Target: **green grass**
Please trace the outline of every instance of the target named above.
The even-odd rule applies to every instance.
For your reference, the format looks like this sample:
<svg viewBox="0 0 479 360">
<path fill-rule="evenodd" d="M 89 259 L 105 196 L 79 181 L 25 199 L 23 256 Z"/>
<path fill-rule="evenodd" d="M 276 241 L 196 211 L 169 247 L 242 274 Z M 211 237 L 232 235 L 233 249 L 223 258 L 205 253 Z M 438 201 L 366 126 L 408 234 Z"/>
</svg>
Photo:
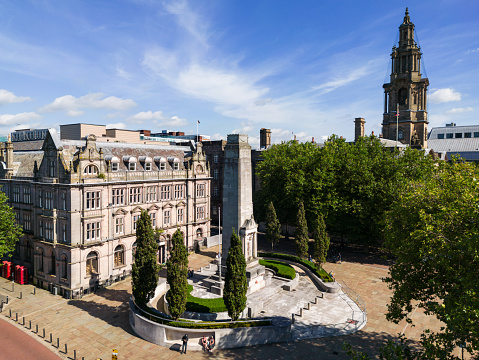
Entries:
<svg viewBox="0 0 479 360">
<path fill-rule="evenodd" d="M 289 279 L 294 279 L 296 275 L 296 273 L 293 267 L 288 264 L 279 261 L 273 260 L 269 260 L 259 259 L 259 264 L 264 266 L 275 271 L 277 276 Z"/>
<path fill-rule="evenodd" d="M 186 310 L 189 311 L 207 313 L 215 313 L 227 311 L 226 304 L 225 306 L 223 298 L 219 298 L 209 299 L 195 297 L 190 294 L 193 289 L 193 285 L 188 285 L 188 293 L 186 306 Z"/>
<path fill-rule="evenodd" d="M 299 263 L 305 266 L 309 269 L 316 275 L 321 278 L 325 282 L 335 282 L 329 275 L 326 271 L 316 264 L 307 260 L 302 259 L 296 256 L 292 255 L 276 253 L 261 253 L 263 252 L 257 254 L 259 255 L 257 256 L 276 258 L 288 260 Z"/>
</svg>

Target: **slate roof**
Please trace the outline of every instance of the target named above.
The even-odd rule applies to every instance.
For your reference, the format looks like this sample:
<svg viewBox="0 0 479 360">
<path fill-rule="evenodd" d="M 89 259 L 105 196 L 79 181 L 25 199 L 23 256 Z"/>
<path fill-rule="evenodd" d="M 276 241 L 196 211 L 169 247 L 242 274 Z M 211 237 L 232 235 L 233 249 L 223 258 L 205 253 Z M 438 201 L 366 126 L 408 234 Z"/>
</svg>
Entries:
<svg viewBox="0 0 479 360">
<path fill-rule="evenodd" d="M 24 151 L 20 152 L 14 152 L 14 175 L 20 177 L 34 177 L 34 164 L 36 160 L 39 167 L 42 163 L 43 157 L 43 151 Z"/>
<path fill-rule="evenodd" d="M 447 151 L 448 154 L 460 152 L 460 153 L 479 151 L 479 125 L 474 125 L 470 126 L 450 126 L 433 128 L 429 134 L 428 139 L 428 147 L 433 149 L 436 151 Z M 441 133 L 444 137 L 444 139 L 439 139 L 438 137 Z M 465 138 L 466 133 L 470 134 L 471 138 Z M 447 138 L 447 134 L 452 134 L 453 138 Z M 461 138 L 456 138 L 456 134 L 460 134 Z"/>
</svg>

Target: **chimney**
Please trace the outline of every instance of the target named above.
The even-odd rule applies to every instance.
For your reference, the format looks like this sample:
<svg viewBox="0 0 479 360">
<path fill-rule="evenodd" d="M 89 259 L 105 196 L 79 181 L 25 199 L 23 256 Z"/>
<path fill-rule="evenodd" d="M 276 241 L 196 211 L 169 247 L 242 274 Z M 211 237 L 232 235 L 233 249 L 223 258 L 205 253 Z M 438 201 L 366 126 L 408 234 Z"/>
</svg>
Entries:
<svg viewBox="0 0 479 360">
<path fill-rule="evenodd" d="M 7 138 L 7 142 L 5 142 L 5 157 L 4 155 L 7 171 L 7 175 L 13 175 L 13 144 L 11 141 L 10 133 Z"/>
<path fill-rule="evenodd" d="M 314 137 L 312 137 L 312 143 L 315 143 Z"/>
<path fill-rule="evenodd" d="M 260 131 L 260 149 L 267 148 L 271 145 L 271 130 L 269 129 L 261 128 Z"/>
<path fill-rule="evenodd" d="M 365 119 L 363 118 L 355 118 L 355 142 L 360 138 L 358 137 L 363 137 L 365 132 L 364 129 Z"/>
</svg>

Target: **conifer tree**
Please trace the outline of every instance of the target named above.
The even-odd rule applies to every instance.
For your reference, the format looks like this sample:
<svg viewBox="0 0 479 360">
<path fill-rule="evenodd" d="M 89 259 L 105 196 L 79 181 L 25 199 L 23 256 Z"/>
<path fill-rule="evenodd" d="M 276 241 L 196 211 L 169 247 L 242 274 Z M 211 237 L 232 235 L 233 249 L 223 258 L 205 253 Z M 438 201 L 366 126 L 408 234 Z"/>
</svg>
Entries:
<svg viewBox="0 0 479 360">
<path fill-rule="evenodd" d="M 133 284 L 132 289 L 136 304 L 143 308 L 153 296 L 158 283 L 158 273 L 161 268 L 157 263 L 157 253 L 158 247 L 154 239 L 154 232 L 151 224 L 151 220 L 147 211 L 142 210 L 141 215 L 136 224 L 137 249 L 135 255 L 135 260 L 132 266 L 132 280 Z"/>
<path fill-rule="evenodd" d="M 308 248 L 309 238 L 304 206 L 303 202 L 299 202 L 297 221 L 295 235 L 295 243 L 297 256 L 301 258 L 306 258 L 308 253 Z"/>
<path fill-rule="evenodd" d="M 184 244 L 184 240 L 181 232 L 178 228 L 172 238 L 172 248 L 170 253 L 170 257 L 167 262 L 167 281 L 170 287 L 166 297 L 170 314 L 174 319 L 178 319 L 179 317 L 186 309 L 187 291 L 188 261 L 188 255 L 187 250 Z"/>
<path fill-rule="evenodd" d="M 314 258 L 320 265 L 326 262 L 326 257 L 330 242 L 328 235 L 326 231 L 326 226 L 322 214 L 319 214 L 315 221 L 313 234 L 314 242 Z"/>
<path fill-rule="evenodd" d="M 281 225 L 278 220 L 274 206 L 272 202 L 270 202 L 267 209 L 266 216 L 266 238 L 271 244 L 273 251 L 273 246 L 276 245 L 281 237 L 280 230 L 281 232 Z"/>
<path fill-rule="evenodd" d="M 237 235 L 235 229 L 233 229 L 230 246 L 228 252 L 226 263 L 227 270 L 226 271 L 223 299 L 228 311 L 228 315 L 234 320 L 237 320 L 246 306 L 246 294 L 248 286 L 246 275 L 246 261 L 242 249 L 242 245 L 241 241 Z"/>
</svg>

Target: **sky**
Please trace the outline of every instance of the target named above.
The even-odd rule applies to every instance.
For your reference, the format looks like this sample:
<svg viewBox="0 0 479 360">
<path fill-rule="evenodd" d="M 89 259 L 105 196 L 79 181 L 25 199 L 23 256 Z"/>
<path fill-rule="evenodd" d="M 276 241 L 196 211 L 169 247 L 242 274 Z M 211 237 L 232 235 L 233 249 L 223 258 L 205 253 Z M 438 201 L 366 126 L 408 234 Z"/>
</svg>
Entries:
<svg viewBox="0 0 479 360">
<path fill-rule="evenodd" d="M 323 141 L 333 134 L 354 140 L 354 118 L 363 117 L 366 121 L 366 133 L 380 134 L 384 99 L 383 84 L 389 82 L 391 49 L 398 41 L 398 29 L 408 8 L 423 55 L 423 77 L 429 77 L 429 129 L 452 122 L 461 125 L 479 124 L 477 113 L 479 109 L 479 0 L 370 1 L 342 0 L 197 0 L 193 1 L 129 0 L 91 1 L 1 0 L 0 8 L 0 135 L 26 128 L 59 128 L 60 124 L 87 123 L 132 130 L 147 129 L 156 132 L 167 130 L 196 134 L 196 130 L 215 139 L 225 139 L 229 133 L 247 133 L 252 147 L 258 147 L 260 128 L 271 128 L 273 143 L 290 140 L 293 136 L 302 141 Z"/>
</svg>

